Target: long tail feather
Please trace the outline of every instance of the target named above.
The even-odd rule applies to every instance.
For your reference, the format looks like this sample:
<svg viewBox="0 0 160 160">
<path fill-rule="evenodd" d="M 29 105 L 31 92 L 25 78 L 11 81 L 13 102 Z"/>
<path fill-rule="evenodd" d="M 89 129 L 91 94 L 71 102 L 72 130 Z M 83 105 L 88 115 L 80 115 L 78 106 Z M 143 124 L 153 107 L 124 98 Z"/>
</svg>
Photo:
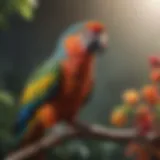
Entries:
<svg viewBox="0 0 160 160">
<path fill-rule="evenodd" d="M 26 147 L 34 143 L 39 141 L 44 135 L 44 133 L 45 129 L 41 123 L 35 123 L 31 130 L 29 131 L 31 132 L 26 133 L 22 140 L 18 143 L 18 146 L 16 143 L 16 148 L 13 149 L 12 152 L 17 151 L 19 149 L 25 148 Z M 46 158 L 45 150 L 43 153 L 42 151 L 38 153 L 32 156 L 33 157 L 26 158 L 26 160 L 46 160 L 45 156 Z"/>
</svg>

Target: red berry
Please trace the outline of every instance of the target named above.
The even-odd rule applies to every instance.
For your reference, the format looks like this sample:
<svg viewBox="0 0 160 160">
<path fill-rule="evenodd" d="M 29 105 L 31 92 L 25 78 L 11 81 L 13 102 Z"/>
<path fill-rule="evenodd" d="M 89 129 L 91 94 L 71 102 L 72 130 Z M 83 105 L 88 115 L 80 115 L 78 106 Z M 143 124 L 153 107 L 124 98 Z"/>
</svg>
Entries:
<svg viewBox="0 0 160 160">
<path fill-rule="evenodd" d="M 153 82 L 160 82 L 160 68 L 156 68 L 158 69 L 153 69 L 151 73 L 150 77 Z"/>
<path fill-rule="evenodd" d="M 136 126 L 138 129 L 140 135 L 145 136 L 150 130 L 151 132 L 152 126 L 152 119 L 151 115 L 147 115 L 143 117 L 142 117 L 137 121 L 137 125 Z"/>
<path fill-rule="evenodd" d="M 142 97 L 147 103 L 152 104 L 152 105 L 157 103 L 158 101 L 158 94 L 159 96 L 157 88 L 155 86 L 151 85 L 147 85 L 143 87 L 142 90 Z"/>
<path fill-rule="evenodd" d="M 152 67 L 160 67 L 160 58 L 155 56 L 153 56 L 149 58 L 149 61 Z"/>
</svg>

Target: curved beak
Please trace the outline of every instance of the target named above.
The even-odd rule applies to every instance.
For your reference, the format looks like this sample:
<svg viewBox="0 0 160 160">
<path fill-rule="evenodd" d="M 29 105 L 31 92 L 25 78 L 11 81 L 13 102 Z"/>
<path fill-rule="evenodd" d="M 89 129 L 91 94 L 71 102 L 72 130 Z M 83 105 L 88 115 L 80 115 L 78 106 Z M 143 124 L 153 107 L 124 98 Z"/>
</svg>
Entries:
<svg viewBox="0 0 160 160">
<path fill-rule="evenodd" d="M 86 47 L 83 47 L 87 49 L 85 50 L 89 53 L 104 52 L 104 49 L 105 51 L 108 47 L 108 34 L 106 32 L 102 32 L 100 33 L 99 33 L 92 38 L 90 38 L 89 36 L 89 41 L 87 41 L 88 39 L 84 39 L 84 46 Z"/>
<path fill-rule="evenodd" d="M 100 46 L 102 49 L 106 49 L 108 46 L 108 42 L 109 38 L 107 33 L 106 32 L 102 32 L 100 35 L 100 40 L 99 38 L 100 44 Z"/>
</svg>

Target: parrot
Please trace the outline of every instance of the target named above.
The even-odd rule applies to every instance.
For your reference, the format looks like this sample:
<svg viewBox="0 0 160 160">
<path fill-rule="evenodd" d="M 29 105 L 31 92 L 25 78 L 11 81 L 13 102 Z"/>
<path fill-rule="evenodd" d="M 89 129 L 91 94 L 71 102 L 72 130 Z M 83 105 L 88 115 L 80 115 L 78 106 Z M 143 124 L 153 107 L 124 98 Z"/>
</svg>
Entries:
<svg viewBox="0 0 160 160">
<path fill-rule="evenodd" d="M 41 63 L 31 74 L 26 84 L 23 89 L 19 99 L 20 110 L 16 117 L 14 128 L 14 134 L 17 140 L 17 146 L 21 147 L 25 147 L 30 144 L 39 140 L 44 136 L 46 130 L 52 127 L 56 124 L 63 121 L 69 123 L 73 122 L 76 118 L 79 111 L 84 105 L 92 94 L 95 82 L 94 77 L 94 66 L 97 55 L 103 55 L 108 47 L 108 33 L 106 28 L 104 24 L 98 21 L 91 20 L 91 21 L 80 22 L 69 26 L 66 30 L 60 37 L 55 48 L 54 53 Z M 43 155 L 32 158 L 35 159 L 42 159 Z"/>
</svg>

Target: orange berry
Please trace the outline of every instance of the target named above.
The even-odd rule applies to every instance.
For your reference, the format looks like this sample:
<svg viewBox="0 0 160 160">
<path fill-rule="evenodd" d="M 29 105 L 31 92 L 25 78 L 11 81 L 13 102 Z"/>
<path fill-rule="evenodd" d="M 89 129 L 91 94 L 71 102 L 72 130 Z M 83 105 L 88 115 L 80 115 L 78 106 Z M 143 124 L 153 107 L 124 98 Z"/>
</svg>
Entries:
<svg viewBox="0 0 160 160">
<path fill-rule="evenodd" d="M 136 90 L 132 89 L 128 90 L 126 90 L 122 96 L 123 99 L 125 103 L 129 104 L 130 105 L 136 105 L 134 104 L 138 103 L 139 99 L 140 99 L 139 94 Z"/>
<path fill-rule="evenodd" d="M 124 127 L 122 126 L 126 125 L 128 118 L 125 112 L 124 111 L 124 110 L 119 109 L 117 110 L 116 110 L 112 113 L 111 118 L 111 123 L 116 126 L 119 127 Z"/>
<path fill-rule="evenodd" d="M 145 86 L 142 90 L 142 96 L 144 99 L 145 100 L 149 103 L 152 104 L 156 104 L 158 101 L 158 92 L 156 88 L 157 87 L 155 87 L 151 85 L 147 85 L 149 86 Z"/>
</svg>

